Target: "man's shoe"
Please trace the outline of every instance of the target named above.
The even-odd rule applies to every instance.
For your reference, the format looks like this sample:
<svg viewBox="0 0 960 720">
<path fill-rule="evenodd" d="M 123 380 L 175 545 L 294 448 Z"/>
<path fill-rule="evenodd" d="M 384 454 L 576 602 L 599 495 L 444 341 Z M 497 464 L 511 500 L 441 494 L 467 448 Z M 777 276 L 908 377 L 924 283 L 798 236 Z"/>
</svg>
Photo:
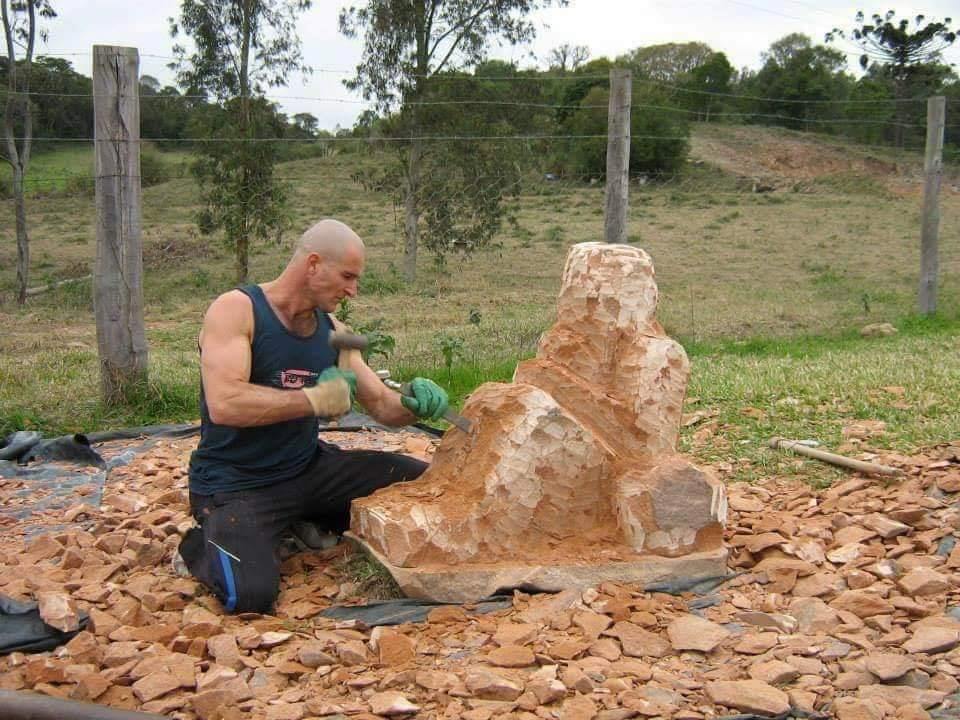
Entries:
<svg viewBox="0 0 960 720">
<path fill-rule="evenodd" d="M 303 521 L 294 523 L 291 527 L 291 531 L 295 539 L 304 545 L 306 549 L 315 550 L 325 550 L 333 547 L 340 542 L 340 537 L 338 534 L 329 532 L 322 529 L 314 523 Z"/>
<path fill-rule="evenodd" d="M 190 578 L 191 574 L 184 560 L 179 551 L 175 551 L 171 561 L 171 568 L 174 575 L 183 578 Z"/>
<path fill-rule="evenodd" d="M 187 578 L 192 577 L 186 558 L 189 558 L 192 563 L 196 563 L 199 558 L 203 548 L 203 533 L 200 527 L 191 527 L 184 534 L 178 547 L 175 551 L 171 561 L 171 568 L 175 576 Z"/>
</svg>

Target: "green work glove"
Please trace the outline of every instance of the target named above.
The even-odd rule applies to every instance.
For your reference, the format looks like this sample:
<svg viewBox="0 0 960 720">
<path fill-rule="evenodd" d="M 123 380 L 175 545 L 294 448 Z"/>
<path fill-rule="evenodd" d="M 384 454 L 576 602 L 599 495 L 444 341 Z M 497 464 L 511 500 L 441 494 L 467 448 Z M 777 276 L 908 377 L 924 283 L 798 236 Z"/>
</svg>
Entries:
<svg viewBox="0 0 960 720">
<path fill-rule="evenodd" d="M 335 366 L 332 366 L 325 369 L 318 377 L 317 384 L 328 381 L 342 379 L 346 382 L 349 388 L 351 405 L 356 398 L 357 386 L 357 377 L 354 371 L 350 370 L 342 370 Z"/>
<path fill-rule="evenodd" d="M 356 391 L 357 378 L 354 372 L 349 370 L 343 371 L 335 367 L 331 367 L 322 372 L 314 386 L 302 389 L 309 401 L 315 415 L 319 417 L 337 417 L 348 412 L 352 406 Z"/>
<path fill-rule="evenodd" d="M 410 383 L 410 391 L 413 396 L 401 395 L 401 404 L 420 419 L 435 420 L 439 419 L 448 409 L 449 401 L 447 393 L 433 381 L 426 378 L 416 377 Z"/>
</svg>

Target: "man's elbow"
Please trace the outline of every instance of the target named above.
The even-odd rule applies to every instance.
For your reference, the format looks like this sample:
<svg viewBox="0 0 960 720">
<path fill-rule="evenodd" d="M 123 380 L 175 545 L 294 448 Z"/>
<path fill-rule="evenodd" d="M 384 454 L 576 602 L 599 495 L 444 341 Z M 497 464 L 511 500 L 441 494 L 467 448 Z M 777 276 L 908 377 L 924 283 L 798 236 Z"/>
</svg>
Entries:
<svg viewBox="0 0 960 720">
<path fill-rule="evenodd" d="M 211 422 L 218 425 L 229 425 L 229 414 L 222 408 L 212 403 L 208 403 L 208 412 Z"/>
<path fill-rule="evenodd" d="M 241 427 L 241 416 L 231 407 L 231 403 L 221 400 L 219 401 L 208 401 L 208 412 L 210 419 L 214 424 L 232 427 Z"/>
<path fill-rule="evenodd" d="M 369 405 L 364 405 L 364 408 L 370 416 L 380 424 L 391 427 L 401 427 L 408 424 L 407 413 L 388 400 L 385 400 L 378 403 L 372 403 Z"/>
</svg>

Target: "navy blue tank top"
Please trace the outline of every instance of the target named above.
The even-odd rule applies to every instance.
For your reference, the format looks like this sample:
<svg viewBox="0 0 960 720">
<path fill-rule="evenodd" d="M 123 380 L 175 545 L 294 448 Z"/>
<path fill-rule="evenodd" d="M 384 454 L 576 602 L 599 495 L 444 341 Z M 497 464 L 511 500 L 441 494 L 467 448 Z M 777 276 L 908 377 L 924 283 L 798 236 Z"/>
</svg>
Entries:
<svg viewBox="0 0 960 720">
<path fill-rule="evenodd" d="M 312 416 L 263 426 L 236 428 L 211 422 L 201 380 L 200 398 L 201 439 L 190 460 L 189 483 L 191 492 L 203 495 L 262 487 L 291 479 L 304 470 L 314 457 L 318 446 L 318 420 Z M 293 391 L 314 385 L 320 372 L 336 363 L 336 351 L 329 346 L 329 335 L 333 328 L 330 317 L 317 310 L 317 329 L 308 337 L 298 336 L 286 328 L 273 311 L 259 285 L 248 285 L 238 289 L 252 300 L 254 323 L 250 383 Z"/>
</svg>

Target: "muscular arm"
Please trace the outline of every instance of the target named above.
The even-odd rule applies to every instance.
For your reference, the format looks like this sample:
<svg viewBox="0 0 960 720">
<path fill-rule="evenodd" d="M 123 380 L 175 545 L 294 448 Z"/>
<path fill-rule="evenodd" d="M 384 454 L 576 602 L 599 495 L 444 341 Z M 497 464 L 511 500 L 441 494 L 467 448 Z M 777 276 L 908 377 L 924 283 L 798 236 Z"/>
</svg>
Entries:
<svg viewBox="0 0 960 720">
<path fill-rule="evenodd" d="M 378 376 L 363 360 L 360 352 L 353 352 L 351 362 L 350 369 L 354 371 L 357 377 L 357 399 L 367 412 L 377 421 L 387 426 L 402 426 L 412 424 L 417 420 L 416 416 L 404 407 L 400 401 L 401 395 L 385 386 Z M 349 332 L 349 328 L 331 316 L 336 330 Z"/>
<path fill-rule="evenodd" d="M 249 383 L 252 359 L 251 344 L 253 329 L 253 312 L 250 298 L 238 291 L 232 291 L 217 298 L 207 311 L 200 336 L 201 358 L 201 374 L 207 406 L 213 422 L 234 427 L 249 427 L 269 424 L 313 415 L 312 407 L 304 392 L 277 389 Z"/>
<path fill-rule="evenodd" d="M 400 426 L 412 424 L 417 420 L 416 416 L 404 407 L 400 401 L 401 395 L 385 386 L 378 376 L 362 359 L 357 352 L 350 367 L 357 374 L 357 399 L 372 417 L 382 424 L 390 426 Z"/>
</svg>

